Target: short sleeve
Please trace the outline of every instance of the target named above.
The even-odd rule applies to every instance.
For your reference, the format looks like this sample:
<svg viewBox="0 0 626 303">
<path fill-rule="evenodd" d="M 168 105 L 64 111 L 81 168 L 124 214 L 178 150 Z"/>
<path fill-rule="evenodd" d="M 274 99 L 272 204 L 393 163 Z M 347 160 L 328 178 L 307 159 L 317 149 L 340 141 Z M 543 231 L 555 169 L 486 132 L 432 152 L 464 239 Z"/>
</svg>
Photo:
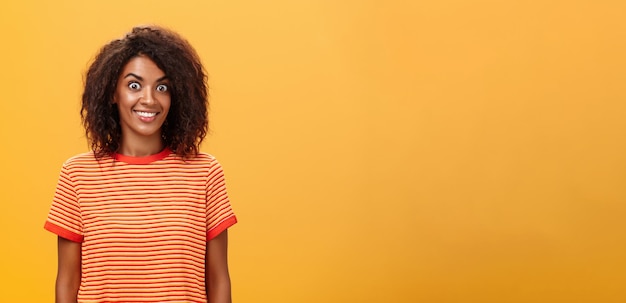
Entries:
<svg viewBox="0 0 626 303">
<path fill-rule="evenodd" d="M 224 175 L 222 167 L 218 161 L 214 159 L 212 159 L 207 180 L 206 189 L 206 201 L 207 205 L 206 210 L 207 241 L 211 240 L 237 222 L 237 220 L 232 209 L 229 198 L 227 193 Z"/>
<path fill-rule="evenodd" d="M 44 226 L 45 229 L 62 237 L 75 242 L 82 242 L 83 238 L 83 228 L 79 202 L 75 189 L 75 185 L 71 178 L 71 175 L 65 163 L 61 170 L 50 210 Z"/>
</svg>

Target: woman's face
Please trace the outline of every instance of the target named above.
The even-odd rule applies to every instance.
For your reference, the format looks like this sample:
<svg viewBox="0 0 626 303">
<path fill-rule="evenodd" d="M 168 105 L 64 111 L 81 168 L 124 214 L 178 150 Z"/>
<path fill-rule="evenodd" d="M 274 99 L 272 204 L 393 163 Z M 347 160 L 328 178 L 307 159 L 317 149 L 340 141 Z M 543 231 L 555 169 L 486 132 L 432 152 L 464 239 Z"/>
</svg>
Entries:
<svg viewBox="0 0 626 303">
<path fill-rule="evenodd" d="M 124 67 L 118 80 L 114 98 L 114 102 L 118 107 L 123 140 L 127 142 L 137 139 L 140 141 L 147 139 L 161 140 L 161 128 L 166 119 L 170 107 L 171 101 L 169 82 L 164 72 L 148 57 L 143 55 L 139 55 L 131 59 Z"/>
</svg>

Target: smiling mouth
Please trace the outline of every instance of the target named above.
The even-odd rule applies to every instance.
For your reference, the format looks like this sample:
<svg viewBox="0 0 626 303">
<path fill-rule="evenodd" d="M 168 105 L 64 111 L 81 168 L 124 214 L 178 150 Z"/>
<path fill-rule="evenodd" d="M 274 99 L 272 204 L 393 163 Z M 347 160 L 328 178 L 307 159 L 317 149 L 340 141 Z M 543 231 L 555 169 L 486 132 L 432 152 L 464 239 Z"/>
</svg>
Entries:
<svg viewBox="0 0 626 303">
<path fill-rule="evenodd" d="M 159 113 L 155 112 L 149 112 L 139 111 L 135 111 L 140 117 L 151 118 L 157 115 Z"/>
</svg>

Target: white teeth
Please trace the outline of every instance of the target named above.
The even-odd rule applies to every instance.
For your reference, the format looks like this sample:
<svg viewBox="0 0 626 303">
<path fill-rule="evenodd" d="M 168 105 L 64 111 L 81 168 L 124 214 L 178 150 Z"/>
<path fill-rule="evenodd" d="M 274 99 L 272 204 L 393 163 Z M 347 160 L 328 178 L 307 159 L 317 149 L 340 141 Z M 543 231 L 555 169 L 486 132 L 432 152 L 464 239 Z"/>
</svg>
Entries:
<svg viewBox="0 0 626 303">
<path fill-rule="evenodd" d="M 145 112 L 140 111 L 136 111 L 137 114 L 142 117 L 152 117 L 156 116 L 157 113 Z"/>
</svg>

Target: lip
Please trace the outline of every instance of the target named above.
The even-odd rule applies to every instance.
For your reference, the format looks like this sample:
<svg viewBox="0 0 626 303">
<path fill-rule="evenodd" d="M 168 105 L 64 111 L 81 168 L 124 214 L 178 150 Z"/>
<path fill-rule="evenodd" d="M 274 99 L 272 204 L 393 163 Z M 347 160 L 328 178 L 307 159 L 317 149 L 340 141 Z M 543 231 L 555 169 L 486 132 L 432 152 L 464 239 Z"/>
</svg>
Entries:
<svg viewBox="0 0 626 303">
<path fill-rule="evenodd" d="M 145 110 L 133 110 L 133 113 L 140 121 L 145 122 L 151 122 L 155 120 L 156 118 L 160 113 L 160 112 L 151 111 Z M 139 114 L 139 112 L 143 113 L 147 113 L 154 114 L 154 116 L 143 116 Z"/>
</svg>

